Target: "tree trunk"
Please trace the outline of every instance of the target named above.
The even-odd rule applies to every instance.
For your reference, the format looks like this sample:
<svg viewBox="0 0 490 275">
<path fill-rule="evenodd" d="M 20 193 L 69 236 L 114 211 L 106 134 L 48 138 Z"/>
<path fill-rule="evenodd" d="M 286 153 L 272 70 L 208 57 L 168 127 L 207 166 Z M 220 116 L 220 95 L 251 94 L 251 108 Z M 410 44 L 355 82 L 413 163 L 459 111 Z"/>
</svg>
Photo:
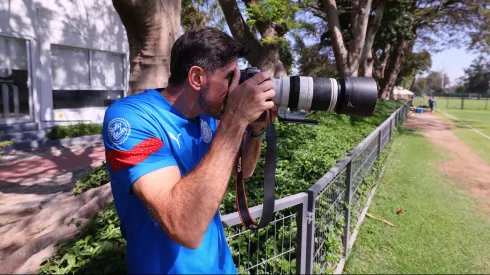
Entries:
<svg viewBox="0 0 490 275">
<path fill-rule="evenodd" d="M 397 78 L 400 71 L 406 55 L 413 49 L 414 41 L 401 40 L 402 41 L 395 51 L 395 55 L 390 58 L 388 65 L 385 72 L 384 77 L 380 82 L 379 98 L 386 99 L 390 98 Z"/>
<path fill-rule="evenodd" d="M 348 51 L 344 43 L 341 31 L 340 26 L 337 9 L 336 2 L 335 0 L 323 0 L 324 11 L 327 15 L 328 23 L 328 30 L 331 39 L 337 68 L 338 72 L 341 77 L 349 75 L 348 60 Z"/>
<path fill-rule="evenodd" d="M 372 77 L 373 73 L 373 69 L 374 61 L 372 53 L 372 48 L 376 34 L 381 22 L 383 16 L 384 10 L 386 6 L 387 0 L 381 0 L 378 4 L 375 11 L 375 17 L 372 22 L 368 28 L 364 45 L 361 57 L 361 62 L 363 69 L 364 76 L 368 77 Z"/>
<path fill-rule="evenodd" d="M 384 48 L 383 53 L 376 57 L 376 60 L 380 60 L 381 56 L 383 56 L 383 57 L 376 69 L 374 70 L 373 75 L 375 79 L 379 80 L 383 78 L 387 63 L 391 53 L 391 44 L 387 43 Z"/>
<path fill-rule="evenodd" d="M 337 6 L 335 0 L 323 0 L 324 11 L 327 15 L 328 23 L 328 29 L 332 43 L 338 72 L 340 76 L 357 76 L 359 68 L 361 56 L 364 47 L 372 0 L 359 0 L 353 1 L 354 14 L 351 17 L 352 26 L 353 30 L 352 34 L 354 38 L 347 50 L 343 40 L 342 33 L 338 16 Z"/>
<path fill-rule="evenodd" d="M 348 58 L 349 70 L 348 74 L 351 76 L 357 76 L 360 64 L 361 56 L 365 43 L 366 35 L 368 24 L 369 16 L 371 9 L 372 0 L 361 0 L 357 17 L 355 21 L 356 25 L 353 26 L 354 30 L 353 34 L 354 38 L 350 48 Z"/>
<path fill-rule="evenodd" d="M 150 88 L 166 87 L 168 83 L 171 47 L 180 34 L 181 1 L 163 0 L 113 0 L 113 5 L 120 17 L 122 22 L 125 27 L 129 44 L 130 57 L 130 74 L 128 94 L 135 94 Z"/>
<path fill-rule="evenodd" d="M 221 6 L 226 20 L 234 39 L 244 44 L 249 50 L 249 54 L 245 57 L 251 65 L 256 67 L 262 71 L 270 71 L 275 77 L 279 77 L 287 75 L 286 70 L 280 59 L 279 49 L 273 45 L 261 45 L 255 36 L 251 31 L 246 24 L 238 7 L 236 0 L 218 0 Z M 272 25 L 263 25 L 258 28 L 262 37 L 268 37 L 278 35 Z"/>
</svg>

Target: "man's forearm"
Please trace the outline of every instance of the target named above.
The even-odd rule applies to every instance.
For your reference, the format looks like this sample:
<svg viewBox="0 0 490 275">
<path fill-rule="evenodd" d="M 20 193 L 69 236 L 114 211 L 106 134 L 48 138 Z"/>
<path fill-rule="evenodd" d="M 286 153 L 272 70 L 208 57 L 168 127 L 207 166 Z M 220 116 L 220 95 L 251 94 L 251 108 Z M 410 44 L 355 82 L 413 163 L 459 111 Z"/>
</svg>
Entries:
<svg viewBox="0 0 490 275">
<path fill-rule="evenodd" d="M 259 158 L 261 153 L 261 147 L 262 137 L 255 137 L 247 136 L 244 141 L 243 154 L 243 168 L 244 178 L 248 178 L 252 176 L 254 172 Z"/>
<path fill-rule="evenodd" d="M 219 206 L 226 190 L 235 161 L 242 137 L 245 127 L 229 119 L 223 119 L 219 128 L 208 152 L 194 170 L 180 180 L 171 190 L 167 200 L 161 205 L 161 209 L 165 209 L 161 218 L 165 226 L 168 231 L 176 232 L 175 237 L 185 239 L 180 242 L 190 243 L 188 247 L 195 247 L 199 246 L 203 236 Z"/>
</svg>

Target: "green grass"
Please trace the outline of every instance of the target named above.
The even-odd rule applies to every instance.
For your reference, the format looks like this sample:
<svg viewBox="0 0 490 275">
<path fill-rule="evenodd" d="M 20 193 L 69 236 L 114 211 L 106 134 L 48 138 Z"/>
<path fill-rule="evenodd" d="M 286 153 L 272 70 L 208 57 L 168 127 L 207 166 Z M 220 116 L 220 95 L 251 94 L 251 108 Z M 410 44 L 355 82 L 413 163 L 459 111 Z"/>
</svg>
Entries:
<svg viewBox="0 0 490 275">
<path fill-rule="evenodd" d="M 440 112 L 435 112 L 438 116 L 453 123 L 454 126 L 453 131 L 459 139 L 471 148 L 485 160 L 490 164 L 490 140 L 476 132 L 472 129 L 467 127 L 460 122 L 470 125 L 484 134 L 490 137 L 490 111 L 476 110 L 471 110 L 452 109 L 448 110 L 442 110 L 445 112 L 456 118 L 456 120 Z"/>
<path fill-rule="evenodd" d="M 469 99 L 465 98 L 463 104 L 463 109 L 468 110 L 490 110 L 490 99 L 483 98 L 479 100 L 477 99 Z M 437 107 L 442 109 L 446 109 L 450 110 L 457 109 L 461 110 L 462 98 L 443 98 L 437 97 L 436 100 Z M 424 98 L 416 98 L 415 103 L 416 105 L 423 104 L 428 105 L 428 98 L 422 99 Z"/>
<path fill-rule="evenodd" d="M 484 273 L 490 272 L 490 220 L 481 211 L 474 198 L 456 187 L 454 182 L 444 177 L 437 169 L 437 163 L 447 158 L 420 135 L 413 131 L 405 130 L 395 142 L 395 148 L 370 208 L 369 213 L 395 223 L 395 228 L 372 219 L 366 218 L 348 260 L 344 271 L 349 274 L 356 273 L 382 273 L 386 274 L 405 273 Z M 398 216 L 395 212 L 399 206 L 405 211 Z"/>
</svg>

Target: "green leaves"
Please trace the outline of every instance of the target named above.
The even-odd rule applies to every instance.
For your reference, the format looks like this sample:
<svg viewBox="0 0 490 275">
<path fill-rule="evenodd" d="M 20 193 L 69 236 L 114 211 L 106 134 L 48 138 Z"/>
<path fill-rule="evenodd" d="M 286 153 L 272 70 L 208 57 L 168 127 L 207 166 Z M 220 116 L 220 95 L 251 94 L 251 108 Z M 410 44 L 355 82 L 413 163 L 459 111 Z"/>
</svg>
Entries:
<svg viewBox="0 0 490 275">
<path fill-rule="evenodd" d="M 350 117 L 333 113 L 315 112 L 309 114 L 308 118 L 320 120 L 319 126 L 277 123 L 278 159 L 276 175 L 276 199 L 305 191 L 320 178 L 389 116 L 401 105 L 401 101 L 391 101 L 379 100 L 374 116 L 366 118 Z M 90 222 L 75 239 L 57 247 L 55 254 L 46 260 L 39 272 L 41 274 L 126 273 L 125 256 L 126 243 L 121 234 L 119 221 L 114 204 L 110 204 L 101 212 L 93 216 Z M 266 273 L 295 272 L 296 264 L 296 238 L 298 229 L 295 222 L 297 209 L 292 208 L 276 213 L 276 222 L 261 230 L 243 232 L 240 225 L 225 229 L 228 243 L 235 263 L 240 274 L 253 273 Z M 322 199 L 317 200 L 317 214 L 324 218 L 317 218 L 315 237 L 316 251 L 321 251 L 315 260 L 314 269 L 326 273 L 332 273 L 342 253 L 342 238 L 344 224 L 344 201 L 335 199 L 343 196 L 345 188 L 345 175 L 341 175 L 323 195 Z M 252 178 L 246 180 L 248 203 L 250 207 L 261 204 L 263 199 L 263 177 L 264 159 L 266 144 L 262 145 L 262 154 Z M 380 166 L 376 163 L 373 174 L 364 176 L 354 197 L 357 204 L 349 206 L 353 213 L 352 227 L 355 222 L 369 191 L 375 182 L 375 176 Z M 104 163 L 86 175 L 77 183 L 74 192 L 78 194 L 108 181 L 108 173 Z M 221 214 L 236 212 L 235 179 L 233 175 L 220 207 Z"/>
<path fill-rule="evenodd" d="M 78 195 L 92 188 L 98 187 L 110 181 L 110 175 L 105 162 L 101 164 L 88 172 L 79 180 L 75 184 L 73 191 L 74 195 Z"/>
<path fill-rule="evenodd" d="M 126 245 L 125 241 L 122 237 L 119 225 L 119 221 L 113 202 L 105 207 L 104 211 L 94 215 L 84 229 L 72 240 L 64 244 L 58 245 L 56 253 L 47 259 L 38 272 L 40 274 L 79 274 L 90 273 L 119 274 L 126 273 L 126 266 L 124 258 Z"/>
<path fill-rule="evenodd" d="M 64 126 L 55 126 L 46 134 L 46 138 L 53 140 L 67 138 L 71 138 L 90 135 L 96 135 L 102 133 L 102 125 L 94 123 L 81 123 L 72 125 Z"/>
<path fill-rule="evenodd" d="M 0 141 L 0 155 L 2 155 L 4 149 L 8 147 L 9 146 L 14 143 L 15 139 L 11 138 L 13 139 L 8 140 Z M 0 138 L 4 135 L 3 131 L 0 131 Z"/>
<path fill-rule="evenodd" d="M 258 24 L 264 24 L 276 26 L 282 26 L 287 30 L 299 27 L 300 26 L 294 19 L 295 13 L 301 10 L 296 4 L 286 0 L 259 0 L 250 3 L 247 8 L 249 19 L 247 20 L 247 24 L 252 27 L 254 27 Z M 284 33 L 278 35 L 282 37 Z"/>
</svg>

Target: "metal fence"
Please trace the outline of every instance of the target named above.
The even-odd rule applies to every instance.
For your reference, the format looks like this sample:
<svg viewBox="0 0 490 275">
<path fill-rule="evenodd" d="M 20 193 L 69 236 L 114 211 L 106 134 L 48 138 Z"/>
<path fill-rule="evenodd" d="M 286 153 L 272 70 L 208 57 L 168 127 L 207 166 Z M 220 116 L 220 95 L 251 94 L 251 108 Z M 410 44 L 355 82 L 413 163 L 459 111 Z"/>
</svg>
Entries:
<svg viewBox="0 0 490 275">
<path fill-rule="evenodd" d="M 457 109 L 480 110 L 490 110 L 490 94 L 472 94 L 469 93 L 465 94 L 455 94 L 439 95 L 435 96 L 436 104 L 439 108 L 452 109 Z M 414 100 L 414 104 L 418 106 L 428 105 L 429 96 L 416 96 Z"/>
<path fill-rule="evenodd" d="M 246 230 L 242 225 L 238 213 L 224 215 L 222 219 L 228 243 L 238 270 L 238 274 L 292 274 L 316 274 L 333 273 L 339 261 L 346 258 L 351 244 L 350 237 L 364 207 L 367 194 L 371 191 L 375 184 L 374 178 L 377 174 L 376 161 L 380 159 L 382 151 L 392 138 L 393 129 L 399 124 L 406 120 L 409 109 L 408 101 L 395 112 L 384 122 L 310 188 L 305 192 L 300 193 L 277 200 L 275 204 L 276 219 L 267 227 L 257 231 Z M 250 209 L 251 216 L 258 219 L 262 211 L 262 205 Z"/>
</svg>

